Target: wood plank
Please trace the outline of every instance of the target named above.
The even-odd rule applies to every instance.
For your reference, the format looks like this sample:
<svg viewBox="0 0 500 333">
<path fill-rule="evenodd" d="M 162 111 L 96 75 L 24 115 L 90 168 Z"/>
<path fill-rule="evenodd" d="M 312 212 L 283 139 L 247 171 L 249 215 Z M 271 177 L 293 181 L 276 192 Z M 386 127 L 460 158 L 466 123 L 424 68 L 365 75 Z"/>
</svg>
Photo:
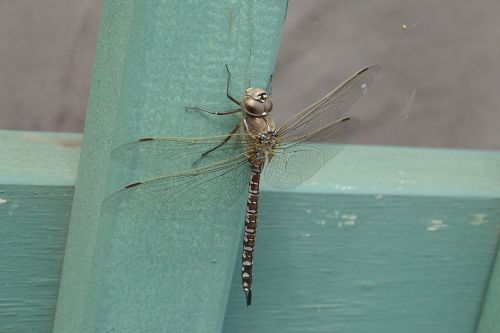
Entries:
<svg viewBox="0 0 500 333">
<path fill-rule="evenodd" d="M 500 173 L 500 154 L 496 152 L 351 146 L 310 180 L 293 192 L 265 191 L 262 198 L 263 205 L 259 229 L 255 261 L 254 306 L 247 309 L 242 300 L 236 265 L 224 332 L 434 332 L 474 332 L 498 245 L 498 232 L 500 228 Z M 490 318 L 497 326 L 499 316 Z"/>
<path fill-rule="evenodd" d="M 363 331 L 378 332 L 402 331 L 409 332 L 473 332 L 479 317 L 497 246 L 500 216 L 498 200 L 500 154 L 496 152 L 433 149 L 351 146 L 302 186 L 294 191 L 273 191 L 265 187 L 263 193 L 261 219 L 257 239 L 254 304 L 247 309 L 239 281 L 239 264 L 237 260 L 224 325 L 224 332 L 246 332 L 252 329 L 268 332 L 359 332 Z M 0 331 L 50 332 L 71 200 L 72 186 L 76 173 L 79 135 L 42 133 L 3 132 L 0 153 L 0 174 L 4 175 L 0 189 L 4 203 L 0 205 L 0 260 L 0 293 L 7 296 L 0 299 Z M 161 266 L 168 264 L 157 254 L 165 249 L 160 236 L 148 238 L 149 248 L 141 250 L 142 260 Z M 143 231 L 138 224 L 119 231 L 118 249 L 133 257 L 138 244 L 130 242 L 130 233 Z M 486 301 L 489 316 L 481 332 L 493 332 L 498 322 L 495 310 Z M 118 269 L 115 278 L 127 279 L 142 263 L 137 261 L 126 270 L 115 264 L 110 269 Z M 137 282 L 137 290 L 163 292 L 164 285 L 148 286 L 146 278 Z M 488 300 L 496 301 L 495 278 L 491 279 Z M 74 143 L 71 148 L 54 142 L 67 139 Z M 241 224 L 241 217 L 229 222 L 235 225 Z M 480 165 L 482 172 L 469 172 Z M 34 144 L 32 137 L 44 137 Z M 192 274 L 182 270 L 181 276 Z M 186 282 L 184 289 L 193 288 Z"/>
<path fill-rule="evenodd" d="M 52 332 L 57 297 L 74 186 L 81 136 L 77 134 L 59 133 L 0 131 L 0 278 L 0 332 Z"/>
<path fill-rule="evenodd" d="M 237 207 L 229 208 L 208 224 L 206 215 L 192 220 L 172 219 L 140 220 L 127 216 L 100 214 L 103 199 L 123 186 L 147 175 L 126 168 L 109 160 L 111 150 L 124 143 L 154 135 L 194 137 L 228 133 L 238 120 L 236 116 L 222 119 L 184 110 L 186 106 L 200 106 L 221 112 L 234 107 L 226 97 L 227 63 L 233 75 L 232 92 L 239 97 L 248 84 L 265 85 L 274 69 L 286 1 L 186 1 L 141 2 L 108 0 L 103 5 L 93 77 L 80 162 L 56 315 L 54 332 L 218 332 L 222 326 L 229 290 L 231 276 L 242 225 L 229 223 L 241 212 Z M 204 203 L 185 200 L 186 209 Z M 138 208 L 147 216 L 147 204 Z"/>
</svg>

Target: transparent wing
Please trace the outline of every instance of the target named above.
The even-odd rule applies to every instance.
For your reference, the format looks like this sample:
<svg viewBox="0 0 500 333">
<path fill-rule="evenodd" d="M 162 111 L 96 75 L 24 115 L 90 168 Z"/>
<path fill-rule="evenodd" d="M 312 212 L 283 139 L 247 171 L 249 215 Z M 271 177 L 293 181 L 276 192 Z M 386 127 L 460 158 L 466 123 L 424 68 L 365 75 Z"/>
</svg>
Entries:
<svg viewBox="0 0 500 333">
<path fill-rule="evenodd" d="M 110 153 L 113 160 L 131 169 L 140 169 L 145 170 L 151 175 L 156 175 L 164 173 L 168 171 L 169 174 L 212 164 L 218 161 L 224 160 L 234 156 L 242 154 L 244 150 L 244 138 L 241 133 L 222 136 L 190 138 L 162 137 L 149 137 L 125 144 L 116 148 Z M 212 152 L 201 158 L 202 154 L 224 142 L 228 138 L 230 138 L 227 143 Z"/>
<path fill-rule="evenodd" d="M 244 194 L 248 182 L 249 168 L 245 155 L 241 155 L 217 163 L 185 172 L 180 172 L 133 183 L 116 192 L 104 200 L 102 206 L 103 213 L 109 213 L 124 216 L 130 216 L 136 218 L 162 218 L 171 217 L 183 219 L 224 209 L 231 205 Z"/>
<path fill-rule="evenodd" d="M 284 142 L 278 142 L 275 147 L 275 153 L 268 165 L 265 166 L 263 174 L 263 180 L 272 186 L 280 188 L 293 188 L 312 176 L 323 166 L 343 149 L 345 144 L 349 143 L 359 127 L 360 121 L 355 118 L 344 118 L 317 130 L 294 141 Z M 277 139 L 279 141 L 279 133 Z"/>
<path fill-rule="evenodd" d="M 379 70 L 379 66 L 371 66 L 363 69 L 352 76 L 330 93 L 309 107 L 297 114 L 279 128 L 278 132 L 283 141 L 296 141 L 301 137 L 317 130 L 328 124 L 336 122 L 359 98 L 365 94 L 369 86 L 373 83 L 375 76 Z"/>
</svg>

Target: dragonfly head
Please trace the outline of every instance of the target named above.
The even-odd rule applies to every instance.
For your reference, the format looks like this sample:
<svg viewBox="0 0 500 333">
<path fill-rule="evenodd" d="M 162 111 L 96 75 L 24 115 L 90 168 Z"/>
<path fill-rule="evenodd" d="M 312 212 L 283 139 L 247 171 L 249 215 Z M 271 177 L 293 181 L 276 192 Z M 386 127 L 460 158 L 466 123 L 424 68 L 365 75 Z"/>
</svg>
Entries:
<svg viewBox="0 0 500 333">
<path fill-rule="evenodd" d="M 270 97 L 264 89 L 258 88 L 249 88 L 245 90 L 244 97 L 242 102 L 242 106 L 245 112 L 250 115 L 256 117 L 265 116 L 271 111 L 273 106 L 272 101 Z"/>
</svg>

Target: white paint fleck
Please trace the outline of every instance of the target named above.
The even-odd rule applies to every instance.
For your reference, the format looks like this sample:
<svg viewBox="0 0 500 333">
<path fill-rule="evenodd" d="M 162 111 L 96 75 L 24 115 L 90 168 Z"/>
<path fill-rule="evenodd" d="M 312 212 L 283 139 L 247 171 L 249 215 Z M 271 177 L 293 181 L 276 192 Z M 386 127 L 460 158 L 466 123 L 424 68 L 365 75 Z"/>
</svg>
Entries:
<svg viewBox="0 0 500 333">
<path fill-rule="evenodd" d="M 342 190 L 348 191 L 351 190 L 355 190 L 356 188 L 357 187 L 349 186 L 344 186 L 336 185 L 335 188 Z"/>
<path fill-rule="evenodd" d="M 383 198 L 383 194 L 379 194 L 374 196 L 375 199 L 379 199 Z"/>
<path fill-rule="evenodd" d="M 427 224 L 427 230 L 430 231 L 435 232 L 433 231 L 438 231 L 447 227 L 448 225 L 444 223 L 442 222 L 444 221 L 437 219 L 436 219 L 429 221 Z"/>
<path fill-rule="evenodd" d="M 0 204 L 4 204 L 8 201 L 7 200 L 1 197 L 0 198 Z"/>
<path fill-rule="evenodd" d="M 340 217 L 342 218 L 342 222 L 339 223 L 343 225 L 344 226 L 354 226 L 356 223 L 357 215 L 353 214 L 349 215 L 350 214 L 344 214 Z"/>
<path fill-rule="evenodd" d="M 416 180 L 408 179 L 401 179 L 403 180 L 399 180 L 399 184 L 401 185 L 416 184 Z"/>
<path fill-rule="evenodd" d="M 310 214 L 312 211 L 311 209 L 306 209 L 305 212 Z"/>
<path fill-rule="evenodd" d="M 344 225 L 349 226 L 354 226 L 355 224 L 355 220 L 348 220 L 344 222 Z"/>
<path fill-rule="evenodd" d="M 472 219 L 470 222 L 471 225 L 475 226 L 479 226 L 487 222 L 486 215 L 487 214 L 481 213 L 474 213 L 476 214 L 471 214 Z"/>
<path fill-rule="evenodd" d="M 325 220 L 321 220 L 314 222 L 319 225 L 323 226 L 327 223 L 326 222 Z"/>
<path fill-rule="evenodd" d="M 302 234 L 302 236 L 307 238 L 311 236 L 310 233 L 306 233 Z"/>
</svg>

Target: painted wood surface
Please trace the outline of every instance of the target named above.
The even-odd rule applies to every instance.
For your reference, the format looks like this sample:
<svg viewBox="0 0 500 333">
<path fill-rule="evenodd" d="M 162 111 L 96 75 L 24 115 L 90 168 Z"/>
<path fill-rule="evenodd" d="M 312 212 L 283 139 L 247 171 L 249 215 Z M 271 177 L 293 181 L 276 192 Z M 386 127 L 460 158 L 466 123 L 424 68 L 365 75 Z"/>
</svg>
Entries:
<svg viewBox="0 0 500 333">
<path fill-rule="evenodd" d="M 478 328 L 477 333 L 481 333 L 500 332 L 500 256 L 497 249 L 496 261 L 495 265 L 493 269 L 492 275 L 488 284 L 487 294 L 485 299 L 484 304 L 481 310 L 481 315 Z"/>
<path fill-rule="evenodd" d="M 20 132 L 0 131 L 0 333 L 52 332 L 58 289 L 61 274 L 67 230 L 79 153 L 79 147 L 81 136 L 77 134 Z"/>
<path fill-rule="evenodd" d="M 235 273 L 224 328 L 224 332 L 455 332 L 475 332 L 498 244 L 500 225 L 500 154 L 491 152 L 351 146 L 312 179 L 293 192 L 264 191 L 262 214 L 255 257 L 254 306 L 248 309 L 244 306 Z M 500 316 L 493 314 L 492 322 L 484 332 L 494 332 Z M 496 301 L 499 297 L 497 289 L 490 287 L 489 299 Z"/>
<path fill-rule="evenodd" d="M 499 322 L 495 312 L 498 296 L 498 275 L 493 275 L 486 292 L 497 246 L 500 223 L 500 173 L 500 156 L 498 152 L 350 146 L 303 186 L 293 191 L 278 192 L 264 187 L 256 256 L 254 304 L 247 309 L 239 282 L 239 263 L 234 264 L 235 271 L 222 332 L 247 332 L 251 330 L 272 332 L 474 332 L 481 312 L 483 316 L 477 333 L 496 333 Z M 2 176 L 0 214 L 0 293 L 0 332 L 51 332 L 55 301 L 78 157 L 79 135 L 0 131 L 0 172 Z M 137 223 L 123 228 L 117 236 L 130 256 L 140 250 L 143 262 L 155 262 L 157 266 L 167 265 L 169 254 L 158 256 L 164 248 L 155 237 L 147 242 L 148 248 L 131 240 L 129 234 L 144 229 Z M 138 281 L 131 272 L 144 266 L 141 262 L 136 262 L 125 271 L 114 265 L 114 276 L 138 292 L 148 293 L 148 278 Z M 166 278 L 161 285 L 154 286 L 157 295 L 164 294 L 170 281 Z M 173 298 L 156 299 L 148 294 L 154 304 L 176 302 Z M 127 294 L 128 290 L 118 290 L 112 301 L 126 302 L 119 293 Z M 211 257 L 211 264 L 217 266 L 224 255 Z M 183 320 L 192 320 L 198 313 L 187 311 Z M 242 225 L 243 210 L 239 217 L 229 224 Z M 193 287 L 186 276 L 185 293 Z"/>
<path fill-rule="evenodd" d="M 238 217 L 241 206 L 230 208 L 208 223 L 206 215 L 189 220 L 159 219 L 140 223 L 129 216 L 120 216 L 100 211 L 103 199 L 126 184 L 154 174 L 131 161 L 126 166 L 110 161 L 110 153 L 115 147 L 145 136 L 204 136 L 228 133 L 238 121 L 237 117 L 215 118 L 195 112 L 185 112 L 185 106 L 199 106 L 222 112 L 235 106 L 226 98 L 226 63 L 233 74 L 232 91 L 238 97 L 249 84 L 265 86 L 274 68 L 280 33 L 285 14 L 286 0 L 269 2 L 264 0 L 246 1 L 128 1 L 106 0 L 103 4 L 93 76 L 75 193 L 55 322 L 54 332 L 218 332 L 222 326 L 234 261 L 242 225 L 228 223 Z M 155 171 L 167 172 L 171 166 L 159 164 Z M 185 209 L 205 203 L 185 201 Z M 149 213 L 141 206 L 145 217 Z M 126 167 L 137 167 L 134 171 Z"/>
</svg>

